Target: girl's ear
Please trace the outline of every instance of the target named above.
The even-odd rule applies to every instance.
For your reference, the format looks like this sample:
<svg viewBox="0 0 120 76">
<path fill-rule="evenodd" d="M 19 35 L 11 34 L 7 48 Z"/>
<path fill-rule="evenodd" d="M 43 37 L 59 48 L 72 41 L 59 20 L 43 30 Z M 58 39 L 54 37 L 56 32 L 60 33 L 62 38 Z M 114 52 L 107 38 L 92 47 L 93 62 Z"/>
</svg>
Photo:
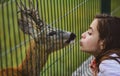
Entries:
<svg viewBox="0 0 120 76">
<path fill-rule="evenodd" d="M 101 51 L 103 48 L 104 50 L 104 40 L 100 40 L 99 44 L 100 46 Z"/>
</svg>

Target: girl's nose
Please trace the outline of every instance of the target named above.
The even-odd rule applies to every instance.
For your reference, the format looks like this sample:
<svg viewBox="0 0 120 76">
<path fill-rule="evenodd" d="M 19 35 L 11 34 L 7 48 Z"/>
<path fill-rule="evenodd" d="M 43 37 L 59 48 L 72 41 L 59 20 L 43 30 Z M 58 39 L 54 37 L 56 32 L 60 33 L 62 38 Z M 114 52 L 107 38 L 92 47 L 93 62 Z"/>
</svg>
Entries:
<svg viewBox="0 0 120 76">
<path fill-rule="evenodd" d="M 86 38 L 85 33 L 86 32 L 82 33 L 81 37 L 84 39 Z"/>
</svg>

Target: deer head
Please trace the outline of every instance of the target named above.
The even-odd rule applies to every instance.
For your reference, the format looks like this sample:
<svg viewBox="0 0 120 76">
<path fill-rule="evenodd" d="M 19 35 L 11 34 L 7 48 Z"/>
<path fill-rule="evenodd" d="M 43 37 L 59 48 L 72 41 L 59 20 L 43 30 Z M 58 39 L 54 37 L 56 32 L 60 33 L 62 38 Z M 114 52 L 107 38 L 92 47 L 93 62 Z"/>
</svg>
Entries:
<svg viewBox="0 0 120 76">
<path fill-rule="evenodd" d="M 74 33 L 69 32 L 61 30 L 54 28 L 49 25 L 48 25 L 40 19 L 39 14 L 36 8 L 33 8 L 33 6 L 29 8 L 26 8 L 22 2 L 21 1 L 21 6 L 19 6 L 20 11 L 19 11 L 21 14 L 21 18 L 18 20 L 19 26 L 24 33 L 29 35 L 33 38 L 36 43 L 36 44 L 41 45 L 43 44 L 44 45 L 48 48 L 52 50 L 49 51 L 52 52 L 52 51 L 60 49 L 64 47 L 74 40 L 76 36 Z M 31 5 L 33 5 L 32 2 L 33 1 L 30 1 Z"/>
</svg>

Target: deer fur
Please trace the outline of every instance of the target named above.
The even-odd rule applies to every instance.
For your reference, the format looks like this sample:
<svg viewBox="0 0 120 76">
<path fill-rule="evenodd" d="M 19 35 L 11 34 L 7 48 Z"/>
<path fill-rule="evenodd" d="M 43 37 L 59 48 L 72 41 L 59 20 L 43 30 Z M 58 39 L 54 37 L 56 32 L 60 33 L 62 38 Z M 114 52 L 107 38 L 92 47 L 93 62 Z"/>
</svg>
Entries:
<svg viewBox="0 0 120 76">
<path fill-rule="evenodd" d="M 10 68 L 8 68 L 0 70 L 0 76 L 40 76 L 40 72 L 43 68 L 48 58 L 49 54 L 51 54 L 53 52 L 63 48 L 69 44 L 70 44 L 70 42 L 74 40 L 76 36 L 74 33 L 64 31 L 56 29 L 55 29 L 52 27 L 51 27 L 43 22 L 40 18 L 38 12 L 35 8 L 31 7 L 33 8 L 27 8 L 23 5 L 22 1 L 20 6 L 19 4 L 18 6 L 20 10 L 19 12 L 20 14 L 20 18 L 18 19 L 18 23 L 19 27 L 23 32 L 23 33 L 31 36 L 33 38 L 30 41 L 28 48 L 27 50 L 26 48 L 26 56 L 24 60 L 23 60 L 21 64 L 16 67 Z M 32 3 L 31 0 L 30 2 Z"/>
</svg>

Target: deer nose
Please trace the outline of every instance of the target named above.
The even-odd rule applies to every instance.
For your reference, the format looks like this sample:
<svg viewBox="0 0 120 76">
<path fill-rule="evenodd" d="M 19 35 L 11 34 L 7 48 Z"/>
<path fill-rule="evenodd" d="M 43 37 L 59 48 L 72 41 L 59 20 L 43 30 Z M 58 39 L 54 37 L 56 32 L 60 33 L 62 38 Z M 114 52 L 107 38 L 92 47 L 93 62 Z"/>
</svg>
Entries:
<svg viewBox="0 0 120 76">
<path fill-rule="evenodd" d="M 65 42 L 68 43 L 69 43 L 76 38 L 76 35 L 73 33 L 71 33 L 69 39 Z"/>
<path fill-rule="evenodd" d="M 71 33 L 70 36 L 69 40 L 74 40 L 76 37 L 77 36 L 73 33 Z"/>
</svg>

